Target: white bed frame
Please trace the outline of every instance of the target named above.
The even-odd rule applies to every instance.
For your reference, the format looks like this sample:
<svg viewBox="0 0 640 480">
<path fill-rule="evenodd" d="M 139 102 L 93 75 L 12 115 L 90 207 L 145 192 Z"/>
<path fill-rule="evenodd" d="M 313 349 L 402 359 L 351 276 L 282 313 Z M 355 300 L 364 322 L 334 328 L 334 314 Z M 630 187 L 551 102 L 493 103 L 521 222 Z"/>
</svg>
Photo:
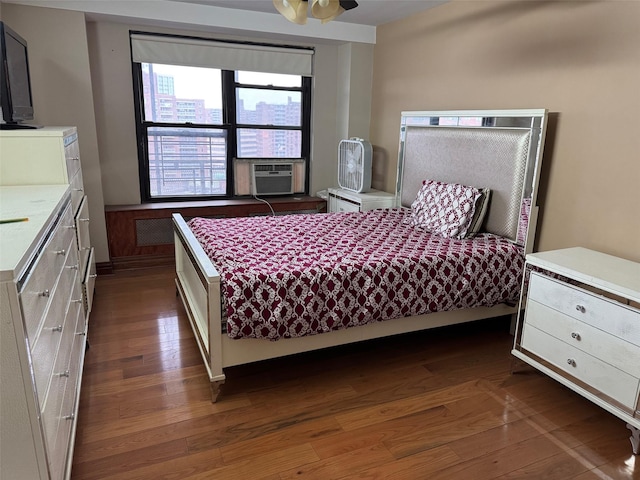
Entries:
<svg viewBox="0 0 640 480">
<path fill-rule="evenodd" d="M 528 254 L 532 249 L 538 210 L 536 200 L 542 152 L 546 129 L 547 110 L 533 110 L 402 112 L 401 122 L 397 188 L 398 206 L 409 207 L 424 178 L 491 188 L 492 195 L 484 229 L 513 239 L 526 238 L 524 249 Z M 224 368 L 273 358 L 366 340 L 516 313 L 516 306 L 503 304 L 492 307 L 479 307 L 400 318 L 311 336 L 273 341 L 261 339 L 231 339 L 222 331 L 220 276 L 180 214 L 174 214 L 176 284 L 193 330 L 211 382 L 212 402 L 217 401 L 225 377 Z M 532 206 L 527 232 L 518 232 L 520 205 L 524 198 L 530 198 Z"/>
</svg>

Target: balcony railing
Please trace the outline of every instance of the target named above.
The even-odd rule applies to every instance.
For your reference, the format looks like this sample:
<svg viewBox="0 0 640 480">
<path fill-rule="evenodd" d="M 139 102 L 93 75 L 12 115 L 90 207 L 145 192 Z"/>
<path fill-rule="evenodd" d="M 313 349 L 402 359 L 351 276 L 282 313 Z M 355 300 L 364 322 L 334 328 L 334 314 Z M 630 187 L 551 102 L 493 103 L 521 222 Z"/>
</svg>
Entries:
<svg viewBox="0 0 640 480">
<path fill-rule="evenodd" d="M 226 158 L 226 131 L 222 129 L 210 129 L 167 127 L 150 127 L 148 132 L 149 171 L 150 191 L 151 197 L 195 196 L 222 195 L 226 194 L 226 179 L 227 175 Z"/>
</svg>

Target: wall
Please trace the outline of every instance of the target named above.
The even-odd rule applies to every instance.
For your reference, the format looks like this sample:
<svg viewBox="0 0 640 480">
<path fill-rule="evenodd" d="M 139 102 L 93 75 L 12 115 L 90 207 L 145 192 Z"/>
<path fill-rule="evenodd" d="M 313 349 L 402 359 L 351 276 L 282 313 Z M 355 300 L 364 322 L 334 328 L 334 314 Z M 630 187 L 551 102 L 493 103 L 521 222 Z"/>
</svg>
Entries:
<svg viewBox="0 0 640 480">
<path fill-rule="evenodd" d="M 394 191 L 400 112 L 406 110 L 535 108 L 547 108 L 552 112 L 539 195 L 542 210 L 537 249 L 544 250 L 580 245 L 640 262 L 640 165 L 639 156 L 640 68 L 640 2 L 539 2 L 453 1 L 410 18 L 378 27 L 374 57 L 371 139 L 375 146 L 374 163 L 384 167 L 374 175 L 374 183 L 388 191 Z"/>
<path fill-rule="evenodd" d="M 35 120 L 30 123 L 54 126 L 77 126 L 78 132 L 84 184 L 89 203 L 90 225 L 90 234 L 97 262 L 105 262 L 109 260 L 106 232 L 100 160 L 98 147 L 89 59 L 84 14 L 53 9 L 3 4 L 2 9 L 2 19 L 28 41 L 28 48 Z"/>
</svg>

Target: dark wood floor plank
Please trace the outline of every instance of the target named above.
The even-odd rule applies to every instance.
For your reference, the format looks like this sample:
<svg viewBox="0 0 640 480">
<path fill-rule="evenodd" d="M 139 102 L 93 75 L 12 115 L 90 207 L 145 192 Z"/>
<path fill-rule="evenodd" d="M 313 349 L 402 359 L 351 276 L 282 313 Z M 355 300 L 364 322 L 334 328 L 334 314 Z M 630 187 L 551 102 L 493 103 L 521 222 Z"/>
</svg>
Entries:
<svg viewBox="0 0 640 480">
<path fill-rule="evenodd" d="M 375 423 L 357 430 L 347 431 L 342 430 L 334 435 L 314 440 L 312 444 L 315 450 L 322 459 L 326 459 L 359 449 L 385 443 L 391 443 L 396 439 L 407 435 L 418 434 L 423 431 L 424 425 L 435 423 L 445 422 L 448 413 L 445 407 L 440 406 L 426 410 L 422 410 L 415 414 L 393 419 L 383 423 Z"/>
<path fill-rule="evenodd" d="M 448 444 L 459 439 L 464 439 L 475 434 L 503 425 L 503 421 L 500 417 L 489 411 L 480 411 L 460 417 L 452 415 L 446 418 L 446 423 L 424 426 L 419 432 L 404 436 L 391 442 L 384 442 L 396 458 L 401 458 L 442 445 Z"/>
<path fill-rule="evenodd" d="M 144 428 L 133 432 L 117 436 L 112 436 L 102 439 L 90 434 L 82 435 L 78 440 L 82 448 L 77 448 L 74 457 L 74 463 L 90 463 L 96 460 L 120 454 L 146 446 L 151 446 L 181 439 L 187 440 L 190 435 L 194 435 L 211 430 L 216 423 L 217 415 L 211 415 L 177 422 L 167 422 L 161 426 Z M 211 451 L 216 449 L 212 448 L 204 451 Z M 194 452 L 186 452 L 190 455 Z"/>
<path fill-rule="evenodd" d="M 310 463 L 280 473 L 281 480 L 290 480 L 299 478 L 309 480 L 318 480 L 337 479 L 379 466 L 386 465 L 394 461 L 393 455 L 382 445 L 375 445 L 367 447 L 331 457 L 331 458 Z"/>
<path fill-rule="evenodd" d="M 247 440 L 236 442 L 220 448 L 221 455 L 226 464 L 230 464 L 251 459 L 257 455 L 267 454 L 275 449 L 291 447 L 305 443 L 311 443 L 324 438 L 334 438 L 335 434 L 343 431 L 335 419 L 331 417 L 325 417 L 319 419 L 291 426 Z M 318 454 L 314 443 L 314 451 Z"/>
<path fill-rule="evenodd" d="M 447 471 L 460 462 L 460 458 L 446 446 L 442 446 L 429 450 L 382 465 L 365 470 L 352 475 L 341 476 L 337 478 L 353 480 L 357 479 L 378 480 L 400 480 L 423 479 L 431 479 L 433 474 L 444 470 Z M 453 476 L 447 478 L 466 478 Z"/>
<path fill-rule="evenodd" d="M 506 423 L 500 426 L 470 435 L 465 438 L 460 438 L 449 443 L 448 447 L 453 451 L 461 458 L 468 460 L 476 458 L 484 458 L 511 445 L 518 444 L 536 437 L 541 433 L 526 420 L 517 420 L 510 423 Z"/>
<path fill-rule="evenodd" d="M 525 479 L 535 480 L 539 479 L 552 480 L 564 480 L 573 478 L 588 471 L 588 467 L 581 463 L 570 455 L 564 452 L 548 457 L 499 477 L 498 480 L 516 480 Z"/>
<path fill-rule="evenodd" d="M 165 410 L 158 412 L 145 413 L 136 417 L 118 418 L 106 422 L 89 425 L 83 428 L 82 434 L 97 440 L 101 440 L 135 433 L 143 430 L 162 426 L 169 423 L 177 423 L 196 418 L 203 418 L 215 413 L 237 408 L 239 405 L 246 405 L 246 401 L 240 399 L 235 402 L 227 402 L 223 404 L 213 404 L 207 399 L 176 407 L 170 410 Z"/>
<path fill-rule="evenodd" d="M 222 459 L 218 450 L 209 450 L 207 451 L 186 455 L 176 458 L 172 458 L 145 466 L 131 469 L 113 474 L 102 478 L 101 480 L 147 480 L 152 479 L 181 480 L 190 476 L 198 475 L 204 472 L 208 472 L 212 469 L 222 467 L 223 465 Z"/>
<path fill-rule="evenodd" d="M 216 468 L 213 468 L 205 472 L 187 477 L 188 480 L 207 480 L 214 479 L 237 480 L 247 480 L 249 479 L 262 480 L 274 478 L 279 478 L 280 472 L 287 471 L 319 460 L 317 456 L 309 444 L 303 444 L 293 447 L 275 450 L 266 454 L 261 455 L 257 455 L 251 459 L 246 460 Z"/>
<path fill-rule="evenodd" d="M 430 480 L 459 479 L 489 480 L 497 478 L 547 458 L 561 453 L 561 449 L 548 439 L 541 435 L 539 435 L 518 443 L 507 445 L 503 448 L 468 460 L 464 460 L 446 469 L 431 473 L 429 477 Z"/>
<path fill-rule="evenodd" d="M 355 411 L 337 415 L 337 420 L 347 431 L 405 416 L 424 410 L 450 403 L 479 394 L 476 381 L 469 381 L 461 384 L 432 391 L 423 394 L 383 403 L 369 407 L 361 408 Z"/>
<path fill-rule="evenodd" d="M 99 479 L 113 475 L 119 475 L 122 473 L 169 459 L 186 455 L 187 451 L 186 443 L 184 439 L 180 439 L 169 442 L 160 443 L 147 447 L 129 451 L 108 457 L 102 459 L 76 465 L 74 477 L 85 480 Z"/>
</svg>

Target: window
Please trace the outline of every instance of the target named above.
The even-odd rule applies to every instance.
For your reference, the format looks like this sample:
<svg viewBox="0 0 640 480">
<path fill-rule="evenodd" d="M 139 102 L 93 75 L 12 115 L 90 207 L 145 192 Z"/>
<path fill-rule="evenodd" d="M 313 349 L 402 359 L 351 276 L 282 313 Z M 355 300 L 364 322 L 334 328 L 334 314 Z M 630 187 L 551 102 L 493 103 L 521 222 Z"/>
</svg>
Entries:
<svg viewBox="0 0 640 480">
<path fill-rule="evenodd" d="M 234 182 L 234 159 L 301 159 L 304 164 L 302 186 L 308 194 L 307 168 L 310 148 L 311 80 L 309 75 L 291 73 L 281 67 L 286 73 L 181 65 L 165 54 L 166 48 L 158 49 L 159 54 L 142 50 L 148 45 L 136 46 L 136 38 L 150 39 L 152 46 L 158 41 L 155 37 L 146 35 L 139 37 L 132 36 L 132 48 L 141 190 L 142 201 L 185 200 L 232 197 L 235 193 Z M 185 38 L 161 36 L 162 47 L 173 41 L 180 41 Z M 209 45 L 209 41 L 193 40 L 186 47 Z M 234 51 L 233 60 L 243 67 L 255 67 L 237 60 Z M 278 56 L 286 55 L 286 49 L 277 48 Z M 224 63 L 215 58 L 204 63 Z M 223 44 L 224 49 L 235 48 L 233 44 Z M 163 61 L 138 61 L 146 58 Z M 199 58 L 192 63 L 202 65 Z M 181 63 L 186 55 L 180 53 Z M 263 58 L 262 51 L 255 58 Z"/>
<path fill-rule="evenodd" d="M 237 153 L 239 158 L 303 158 L 302 134 L 303 114 L 302 89 L 303 80 L 302 76 L 238 71 L 235 75 L 234 81 L 237 128 Z"/>
</svg>

